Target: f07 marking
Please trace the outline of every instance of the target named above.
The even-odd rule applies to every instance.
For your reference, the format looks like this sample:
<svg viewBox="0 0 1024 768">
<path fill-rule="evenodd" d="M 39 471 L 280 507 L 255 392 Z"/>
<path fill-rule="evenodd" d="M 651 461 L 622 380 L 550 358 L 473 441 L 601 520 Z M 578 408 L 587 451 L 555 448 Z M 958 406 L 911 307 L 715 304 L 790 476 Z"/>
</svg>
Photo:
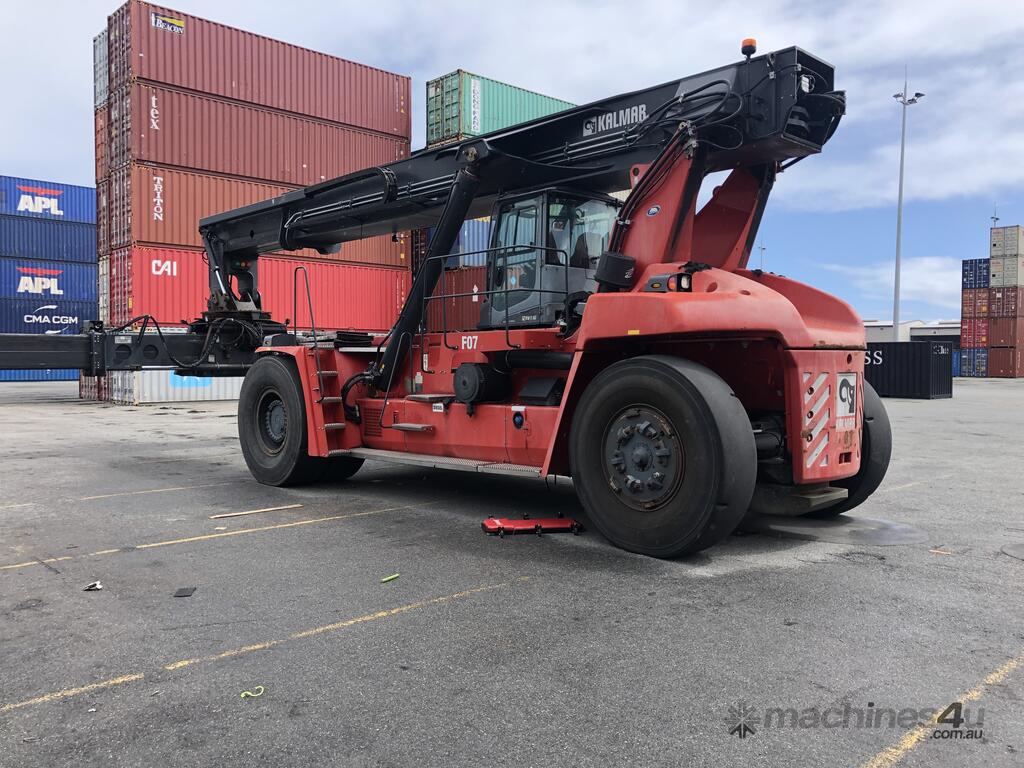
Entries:
<svg viewBox="0 0 1024 768">
<path fill-rule="evenodd" d="M 477 349 L 479 336 L 475 335 L 461 336 L 461 349 L 468 350 L 473 350 Z"/>
</svg>

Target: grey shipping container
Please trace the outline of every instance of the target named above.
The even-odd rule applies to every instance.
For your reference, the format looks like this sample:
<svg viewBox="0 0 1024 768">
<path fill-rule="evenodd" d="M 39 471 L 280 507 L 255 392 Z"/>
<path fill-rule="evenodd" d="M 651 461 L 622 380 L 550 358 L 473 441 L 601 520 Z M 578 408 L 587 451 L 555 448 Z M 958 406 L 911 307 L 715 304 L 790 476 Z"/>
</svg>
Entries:
<svg viewBox="0 0 1024 768">
<path fill-rule="evenodd" d="M 99 108 L 107 102 L 109 89 L 108 56 L 108 31 L 104 28 L 93 40 L 93 69 L 94 91 L 94 108 Z"/>
<path fill-rule="evenodd" d="M 865 359 L 865 378 L 881 397 L 917 399 L 935 399 L 952 397 L 952 344 L 944 342 L 880 342 L 869 343 Z"/>
</svg>

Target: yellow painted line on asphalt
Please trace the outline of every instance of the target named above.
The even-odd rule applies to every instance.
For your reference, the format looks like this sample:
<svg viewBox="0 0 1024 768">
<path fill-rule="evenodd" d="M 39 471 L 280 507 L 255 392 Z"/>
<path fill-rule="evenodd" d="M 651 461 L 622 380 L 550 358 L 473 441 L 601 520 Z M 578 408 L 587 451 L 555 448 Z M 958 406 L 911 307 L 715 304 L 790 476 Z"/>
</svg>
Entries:
<svg viewBox="0 0 1024 768">
<path fill-rule="evenodd" d="M 876 493 L 881 492 L 892 492 L 902 490 L 924 484 L 929 484 L 934 482 L 952 477 L 952 474 L 947 474 L 923 480 L 915 481 L 897 486 L 880 488 Z"/>
<path fill-rule="evenodd" d="M 209 516 L 209 519 L 219 519 L 236 517 L 268 512 L 280 511 L 294 509 L 302 508 L 304 504 L 293 504 L 289 505 L 251 510 L 218 514 Z"/>
<path fill-rule="evenodd" d="M 926 739 L 927 735 L 938 724 L 936 718 L 928 723 L 919 726 L 908 732 L 894 745 L 882 751 L 866 762 L 860 768 L 890 768 L 898 763 Z M 1008 676 L 1024 664 L 1024 651 L 987 675 L 978 685 L 953 701 L 965 702 L 978 700 L 991 686 L 999 684 Z M 934 717 L 940 717 L 941 712 Z"/>
<path fill-rule="evenodd" d="M 196 461 L 240 455 L 240 450 L 228 453 L 212 454 L 197 454 L 181 457 L 162 458 L 158 459 L 134 460 L 132 463 L 136 465 L 177 462 L 182 461 Z"/>
<path fill-rule="evenodd" d="M 53 557 L 44 559 L 28 561 L 22 563 L 0 566 L 0 570 L 10 570 L 17 569 L 29 566 L 36 566 L 73 559 L 73 556 L 62 556 L 60 557 Z"/>
<path fill-rule="evenodd" d="M 235 484 L 236 481 L 226 481 L 224 482 L 174 487 L 115 493 L 81 497 L 77 500 L 82 501 L 106 499 L 110 498 L 168 492 L 188 490 Z"/>
<path fill-rule="evenodd" d="M 36 503 L 18 503 L 14 504 L 0 505 L 0 510 L 14 509 L 32 506 Z"/>
<path fill-rule="evenodd" d="M 283 638 L 250 644 L 207 656 L 185 659 L 163 665 L 163 670 L 173 672 L 199 663 L 214 662 L 268 649 L 311 637 L 339 631 L 354 626 L 377 621 L 428 607 L 463 599 L 486 592 L 516 585 L 528 581 L 530 577 L 523 576 L 509 581 L 470 588 L 462 591 L 423 600 L 294 633 Z M 0 714 L 22 708 L 51 702 L 144 679 L 144 673 L 133 673 L 99 682 L 49 693 L 29 699 L 0 706 Z"/>
<path fill-rule="evenodd" d="M 93 557 L 182 544 L 206 541 L 233 536 L 270 531 L 367 516 L 428 506 L 440 502 L 433 501 L 409 505 L 313 518 L 290 522 L 200 535 L 123 547 L 102 550 L 90 553 L 86 557 Z M 35 560 L 0 566 L 0 571 L 11 570 L 48 563 L 74 559 L 72 555 L 42 560 Z"/>
<path fill-rule="evenodd" d="M 74 688 L 70 688 L 45 694 L 34 698 L 19 702 L 7 704 L 0 706 L 0 714 L 30 706 L 64 699 L 98 690 L 104 689 L 143 679 L 144 675 L 139 673 L 122 676 Z"/>
</svg>

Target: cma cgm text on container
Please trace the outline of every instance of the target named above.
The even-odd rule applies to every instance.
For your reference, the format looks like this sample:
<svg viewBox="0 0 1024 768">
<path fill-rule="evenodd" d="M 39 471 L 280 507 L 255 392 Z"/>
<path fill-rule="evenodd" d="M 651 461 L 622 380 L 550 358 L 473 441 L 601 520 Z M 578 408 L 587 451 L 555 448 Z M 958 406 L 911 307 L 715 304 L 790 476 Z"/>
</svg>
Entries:
<svg viewBox="0 0 1024 768">
<path fill-rule="evenodd" d="M 140 164 L 132 164 L 112 171 L 109 183 L 108 202 L 110 217 L 109 245 L 111 249 L 142 244 L 189 248 L 203 247 L 197 226 L 201 218 L 272 198 L 295 188 Z M 339 253 L 324 256 L 309 248 L 293 255 L 299 257 L 396 267 L 408 265 L 406 237 L 381 236 L 342 244 Z"/>
<path fill-rule="evenodd" d="M 187 89 L 408 138 L 411 134 L 410 103 L 410 78 L 195 17 L 160 6 L 132 0 L 116 10 L 108 19 L 108 86 L 111 94 L 135 79 L 178 86 Z"/>
<path fill-rule="evenodd" d="M 260 287 L 264 309 L 280 322 L 289 319 L 300 327 L 309 327 L 310 321 L 303 277 L 299 276 L 298 311 L 294 308 L 296 267 L 308 270 L 314 316 L 318 329 L 349 329 L 380 331 L 390 328 L 403 304 L 411 282 L 409 271 L 389 268 L 353 265 L 263 255 L 258 264 Z M 136 247 L 115 250 L 110 257 L 110 322 L 116 325 L 126 323 L 139 315 L 151 315 L 164 324 L 177 324 L 198 316 L 205 309 L 209 291 L 208 269 L 203 252 L 196 250 Z"/>
<path fill-rule="evenodd" d="M 93 188 L 32 179 L 6 176 L 0 176 L 0 214 L 32 217 L 60 221 L 96 223 L 95 192 Z"/>
<path fill-rule="evenodd" d="M 391 163 L 408 156 L 410 146 L 408 138 L 382 135 L 368 130 L 334 124 L 259 107 L 135 81 L 112 95 L 109 104 L 109 148 L 105 150 L 110 167 L 116 168 L 134 161 L 228 175 L 252 180 L 306 186 L 370 167 Z"/>
</svg>

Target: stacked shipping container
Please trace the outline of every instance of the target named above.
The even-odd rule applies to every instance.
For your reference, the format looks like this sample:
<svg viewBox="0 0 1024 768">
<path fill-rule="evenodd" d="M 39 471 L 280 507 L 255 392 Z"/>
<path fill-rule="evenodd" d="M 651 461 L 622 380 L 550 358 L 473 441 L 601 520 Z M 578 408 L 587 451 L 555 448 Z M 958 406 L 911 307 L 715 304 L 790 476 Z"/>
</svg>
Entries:
<svg viewBox="0 0 1024 768">
<path fill-rule="evenodd" d="M 95 195 L 91 188 L 20 178 L 0 177 L 0 333 L 77 333 L 84 322 L 96 318 L 96 254 Z M 79 374 L 76 370 L 0 371 L 0 381 L 75 380 Z"/>
<path fill-rule="evenodd" d="M 411 79 L 135 0 L 131 0 L 109 16 L 107 27 L 94 42 L 99 274 L 102 319 L 115 326 L 149 314 L 163 324 L 179 324 L 205 309 L 209 283 L 197 227 L 199 219 L 370 166 L 392 162 L 409 155 Z M 260 257 L 260 287 L 265 307 L 277 318 L 309 323 L 306 310 L 296 319 L 291 307 L 295 267 L 305 265 L 312 281 L 316 325 L 328 329 L 385 330 L 393 323 L 409 285 L 409 241 L 405 235 L 343 244 L 339 253 L 324 257 L 312 251 Z M 146 374 L 113 374 L 117 400 L 144 401 L 144 392 L 169 388 L 146 384 Z M 201 386 L 178 387 L 174 395 L 203 394 Z"/>
<path fill-rule="evenodd" d="M 572 108 L 574 104 L 464 71 L 458 70 L 427 82 L 426 90 L 426 138 L 428 147 L 441 147 L 474 136 L 498 130 Z M 490 246 L 490 218 L 465 221 L 446 264 L 447 272 L 435 293 L 450 294 L 485 290 L 486 249 Z M 427 328 L 439 331 L 445 322 L 449 330 L 464 330 L 476 327 L 480 316 L 479 298 L 473 296 L 443 300 L 430 301 L 427 318 Z M 422 261 L 434 230 L 430 228 L 413 233 L 412 249 L 414 268 Z"/>
<path fill-rule="evenodd" d="M 989 318 L 989 259 L 969 259 L 962 262 L 961 324 L 960 375 L 968 377 L 987 377 Z"/>
<path fill-rule="evenodd" d="M 1024 227 L 1010 226 L 998 228 L 992 228 L 990 242 L 988 309 L 989 313 L 987 373 L 991 377 L 1024 377 L 1024 293 Z"/>
</svg>

